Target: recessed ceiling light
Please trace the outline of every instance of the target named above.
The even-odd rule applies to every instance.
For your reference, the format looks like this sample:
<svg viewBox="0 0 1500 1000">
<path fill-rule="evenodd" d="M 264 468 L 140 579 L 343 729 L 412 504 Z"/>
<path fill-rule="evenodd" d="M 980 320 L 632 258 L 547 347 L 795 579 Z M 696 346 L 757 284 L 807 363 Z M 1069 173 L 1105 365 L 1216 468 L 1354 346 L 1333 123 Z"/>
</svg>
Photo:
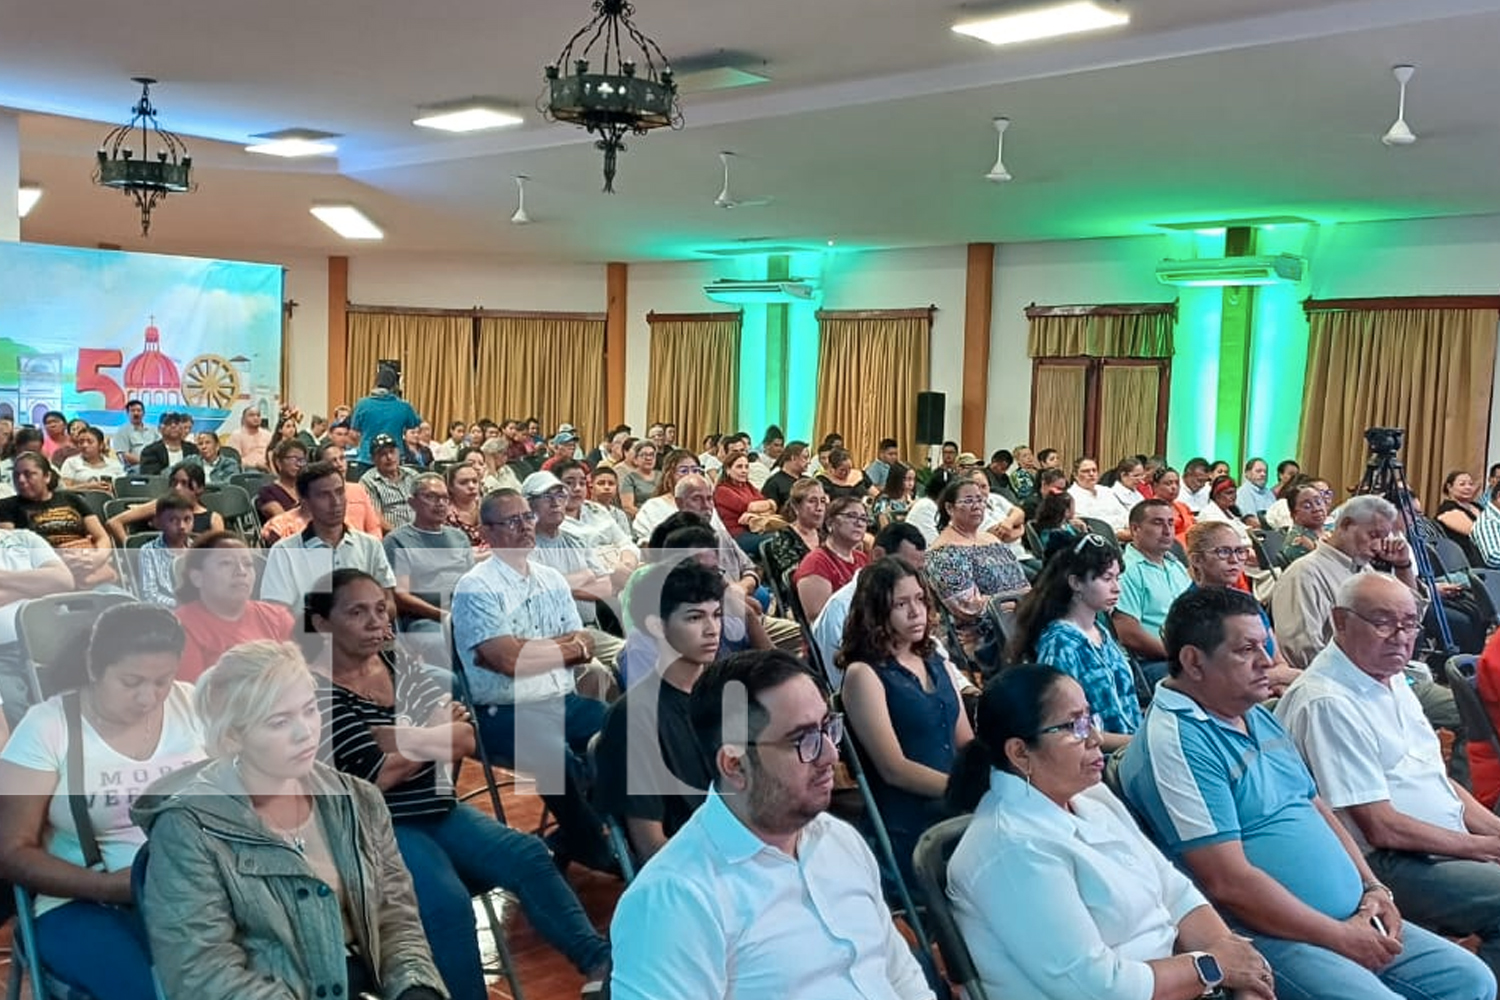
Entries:
<svg viewBox="0 0 1500 1000">
<path fill-rule="evenodd" d="M 1129 23 L 1129 13 L 1111 3 L 1101 3 L 1094 0 L 1077 1 L 1018 11 L 993 17 L 956 23 L 951 27 L 954 32 L 974 37 L 997 46 L 1101 29 Z"/>
<path fill-rule="evenodd" d="M 351 205 L 318 205 L 309 209 L 313 215 L 343 238 L 354 240 L 378 240 L 383 238 L 383 231 L 357 208 Z"/>
<path fill-rule="evenodd" d="M 19 218 L 25 218 L 36 204 L 42 195 L 43 190 L 39 185 L 24 184 L 18 188 L 18 214 Z"/>
<path fill-rule="evenodd" d="M 288 158 L 320 156 L 331 155 L 337 151 L 337 147 L 331 143 L 298 138 L 270 140 L 246 146 L 245 151 Z"/>
<path fill-rule="evenodd" d="M 521 124 L 525 120 L 512 109 L 493 102 L 472 100 L 438 107 L 423 108 L 420 116 L 412 121 L 415 126 L 452 132 L 472 132 Z"/>
</svg>

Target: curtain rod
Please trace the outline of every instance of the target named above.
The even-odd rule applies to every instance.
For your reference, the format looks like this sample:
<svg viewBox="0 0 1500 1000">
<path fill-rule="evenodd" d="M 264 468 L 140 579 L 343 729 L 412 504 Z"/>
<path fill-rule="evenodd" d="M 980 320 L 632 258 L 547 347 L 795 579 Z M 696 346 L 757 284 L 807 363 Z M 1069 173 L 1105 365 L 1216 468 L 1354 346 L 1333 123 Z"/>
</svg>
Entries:
<svg viewBox="0 0 1500 1000">
<path fill-rule="evenodd" d="M 1025 314 L 1028 319 L 1052 317 L 1081 316 L 1169 315 L 1176 319 L 1178 308 L 1177 301 L 1166 303 L 1133 303 L 1090 305 L 1038 305 L 1034 303 L 1025 309 Z"/>
<path fill-rule="evenodd" d="M 478 306 L 468 309 L 435 308 L 376 305 L 348 303 L 345 308 L 347 313 L 474 318 L 504 318 L 581 320 L 602 322 L 606 320 L 606 313 L 565 312 L 486 309 Z"/>
<path fill-rule="evenodd" d="M 651 311 L 646 314 L 648 323 L 672 322 L 740 322 L 743 318 L 743 311 L 704 312 L 694 313 L 667 313 Z"/>
<path fill-rule="evenodd" d="M 1387 311 L 1407 309 L 1450 310 L 1483 309 L 1500 309 L 1500 295 L 1453 295 L 1445 296 L 1377 297 L 1367 298 L 1306 299 L 1303 303 L 1304 313 L 1348 311 Z"/>
<path fill-rule="evenodd" d="M 814 317 L 819 320 L 832 319 L 845 320 L 925 318 L 931 320 L 938 307 L 933 304 L 925 307 L 907 309 L 871 310 L 818 310 Z"/>
</svg>

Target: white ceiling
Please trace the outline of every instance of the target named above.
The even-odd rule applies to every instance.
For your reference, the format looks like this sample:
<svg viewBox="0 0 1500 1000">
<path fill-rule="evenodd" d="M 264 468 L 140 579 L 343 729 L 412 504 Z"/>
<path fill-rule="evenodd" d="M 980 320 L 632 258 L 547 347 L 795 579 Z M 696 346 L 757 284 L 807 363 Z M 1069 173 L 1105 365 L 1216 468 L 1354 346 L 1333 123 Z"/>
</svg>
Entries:
<svg viewBox="0 0 1500 1000">
<path fill-rule="evenodd" d="M 1126 29 L 999 50 L 951 33 L 947 25 L 975 10 L 928 0 L 638 0 L 637 23 L 676 61 L 726 48 L 753 54 L 771 85 L 684 97 L 685 129 L 630 140 L 612 196 L 600 194 L 600 156 L 578 129 L 543 123 L 533 109 L 542 69 L 590 14 L 585 0 L 442 0 L 422 6 L 391 0 L 153 0 L 140 16 L 105 17 L 78 0 L 0 0 L 0 105 L 21 110 L 22 176 L 47 188 L 22 230 L 26 239 L 172 251 L 342 253 L 352 248 L 307 214 L 313 201 L 354 201 L 387 230 L 384 243 L 357 251 L 480 253 L 582 261 L 682 258 L 699 248 L 758 238 L 873 248 L 1151 233 L 1160 222 L 1287 214 L 1341 221 L 1500 212 L 1500 72 L 1492 41 L 1500 36 L 1500 0 L 1125 0 L 1134 18 Z M 89 183 L 92 152 L 110 126 L 128 118 L 138 73 L 163 80 L 153 93 L 164 126 L 188 137 L 200 190 L 166 200 L 143 242 L 130 203 Z M 498 95 L 528 110 L 524 127 L 454 138 L 410 126 L 417 105 L 477 94 Z M 338 160 L 280 161 L 239 151 L 248 136 L 292 126 L 341 133 Z M 1407 112 L 1417 145 L 1389 150 L 1377 141 L 1394 116 L 1394 63 L 1417 63 Z M 735 149 L 735 195 L 775 197 L 768 207 L 717 210 L 718 150 Z M 981 179 L 994 158 L 993 115 L 1012 117 L 1005 159 L 1016 181 L 998 186 Z M 528 174 L 529 227 L 511 227 L 516 173 Z"/>
</svg>

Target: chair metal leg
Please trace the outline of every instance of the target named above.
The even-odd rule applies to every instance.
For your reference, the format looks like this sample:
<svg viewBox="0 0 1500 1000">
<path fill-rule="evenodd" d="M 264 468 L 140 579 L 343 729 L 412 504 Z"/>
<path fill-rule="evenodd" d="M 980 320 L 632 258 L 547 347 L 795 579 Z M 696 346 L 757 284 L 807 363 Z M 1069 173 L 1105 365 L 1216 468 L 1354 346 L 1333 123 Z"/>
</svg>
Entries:
<svg viewBox="0 0 1500 1000">
<path fill-rule="evenodd" d="M 507 981 L 512 1000 L 524 1000 L 523 994 L 513 960 L 506 939 L 505 927 L 494 905 L 493 892 L 486 892 L 481 894 L 480 898 L 488 920 L 495 950 L 498 968 L 493 970 L 486 969 L 486 974 L 496 974 L 503 975 Z"/>
</svg>

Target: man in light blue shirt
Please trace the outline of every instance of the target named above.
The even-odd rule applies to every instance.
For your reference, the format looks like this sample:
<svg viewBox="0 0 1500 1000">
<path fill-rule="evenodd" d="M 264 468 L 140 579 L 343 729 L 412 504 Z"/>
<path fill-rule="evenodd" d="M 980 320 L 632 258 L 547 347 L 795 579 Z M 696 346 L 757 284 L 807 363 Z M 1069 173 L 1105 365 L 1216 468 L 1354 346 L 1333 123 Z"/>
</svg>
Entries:
<svg viewBox="0 0 1500 1000">
<path fill-rule="evenodd" d="M 1191 585 L 1191 579 L 1186 569 L 1171 551 L 1175 538 L 1175 510 L 1168 501 L 1153 498 L 1137 503 L 1128 516 L 1133 539 L 1122 554 L 1124 569 L 1119 579 L 1120 597 L 1112 616 L 1120 644 L 1144 662 L 1163 663 L 1167 657 L 1159 635 L 1172 602 Z"/>
<path fill-rule="evenodd" d="M 139 468 L 141 453 L 144 447 L 160 439 L 161 435 L 156 429 L 145 425 L 144 420 L 145 405 L 140 399 L 130 399 L 126 405 L 127 423 L 115 432 L 112 439 L 112 447 L 128 473 L 135 473 Z"/>
<path fill-rule="evenodd" d="M 689 711 L 703 751 L 713 759 L 717 775 L 707 800 L 647 864 L 621 897 L 611 925 L 614 965 L 610 995 L 616 1000 L 724 1000 L 731 997 L 776 1000 L 932 1000 L 934 994 L 885 907 L 876 860 L 851 826 L 827 814 L 843 718 L 832 713 L 821 688 L 799 660 L 778 650 L 739 653 L 708 668 L 693 689 Z"/>
<path fill-rule="evenodd" d="M 1278 995 L 1331 1000 L 1410 997 L 1493 999 L 1497 986 L 1488 968 L 1469 952 L 1402 919 L 1390 890 L 1379 881 L 1322 798 L 1287 732 L 1261 704 L 1270 691 L 1264 629 L 1254 597 L 1232 588 L 1203 587 L 1183 595 L 1172 607 L 1163 630 L 1171 675 L 1159 685 L 1144 726 L 1124 751 L 1119 771 L 1121 790 L 1159 846 L 1187 870 L 1232 926 L 1244 927 L 1274 972 Z"/>
<path fill-rule="evenodd" d="M 1244 467 L 1242 480 L 1237 493 L 1238 505 L 1244 515 L 1253 515 L 1262 519 L 1265 513 L 1278 500 L 1275 491 L 1268 487 L 1268 466 L 1264 459 L 1256 457 L 1249 460 Z"/>
</svg>

